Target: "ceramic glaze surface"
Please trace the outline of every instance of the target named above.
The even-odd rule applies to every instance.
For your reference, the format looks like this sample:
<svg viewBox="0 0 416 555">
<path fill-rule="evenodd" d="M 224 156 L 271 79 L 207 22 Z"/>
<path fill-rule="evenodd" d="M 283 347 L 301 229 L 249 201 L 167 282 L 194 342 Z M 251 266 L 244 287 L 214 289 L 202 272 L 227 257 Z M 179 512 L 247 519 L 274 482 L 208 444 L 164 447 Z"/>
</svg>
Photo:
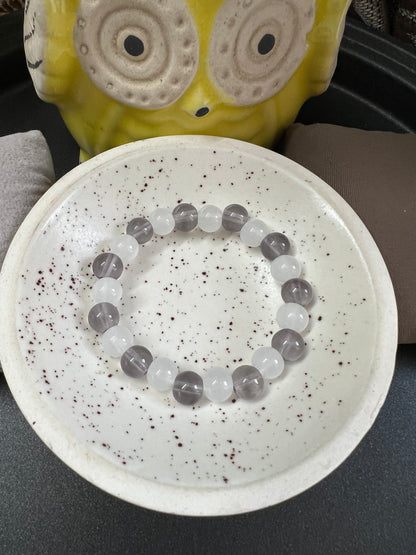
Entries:
<svg viewBox="0 0 416 555">
<path fill-rule="evenodd" d="M 327 89 L 335 67 L 338 49 L 350 0 L 215 0 L 208 2 L 197 0 L 100 0 L 27 0 L 25 12 L 25 49 L 28 66 L 37 92 L 41 98 L 58 106 L 69 129 L 81 148 L 83 159 L 124 143 L 149 137 L 192 133 L 230 137 L 268 146 L 292 123 L 305 100 Z"/>
<path fill-rule="evenodd" d="M 178 137 L 152 140 L 122 147 L 83 164 L 61 180 L 41 201 L 22 228 L 5 262 L 1 287 L 8 327 L 1 346 L 3 367 L 12 390 L 31 424 L 59 456 L 89 480 L 125 499 L 160 510 L 190 514 L 223 514 L 251 510 L 286 499 L 324 477 L 349 454 L 370 426 L 386 394 L 394 365 L 395 306 L 388 274 L 373 241 L 349 206 L 318 178 L 277 154 L 243 143 L 223 139 Z M 302 265 L 302 276 L 312 284 L 315 301 L 307 308 L 311 318 L 305 333 L 306 355 L 294 363 L 288 362 L 282 375 L 271 383 L 265 380 L 266 394 L 254 402 L 230 399 L 218 405 L 203 397 L 193 408 L 181 406 L 170 394 L 152 390 L 145 379 L 133 379 L 123 373 L 118 362 L 104 354 L 98 335 L 89 327 L 87 318 L 94 282 L 90 263 L 134 217 L 147 216 L 157 207 L 173 207 L 182 202 L 223 207 L 236 202 L 246 207 L 251 217 L 258 217 L 272 229 L 286 234 L 293 242 L 293 252 Z M 195 229 L 189 232 L 174 231 L 167 237 L 154 236 L 122 274 L 123 300 L 119 307 L 120 319 L 155 357 L 169 357 L 181 371 L 197 371 L 202 377 L 208 368 L 249 366 L 255 350 L 269 346 L 276 331 L 275 313 L 282 302 L 280 288 L 270 274 L 270 264 L 257 248 L 246 247 L 235 234 L 222 228 L 211 234 Z"/>
</svg>

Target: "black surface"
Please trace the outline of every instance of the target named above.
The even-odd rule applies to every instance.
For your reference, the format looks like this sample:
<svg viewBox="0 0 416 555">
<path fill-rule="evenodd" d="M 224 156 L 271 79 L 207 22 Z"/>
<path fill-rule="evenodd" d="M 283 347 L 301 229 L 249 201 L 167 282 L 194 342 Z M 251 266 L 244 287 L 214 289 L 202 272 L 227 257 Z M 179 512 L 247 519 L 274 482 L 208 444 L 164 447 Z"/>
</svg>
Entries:
<svg viewBox="0 0 416 555">
<path fill-rule="evenodd" d="M 337 554 L 416 555 L 416 345 L 399 346 L 395 375 L 385 404 L 371 430 L 350 457 L 325 480 L 293 499 L 279 505 L 250 514 L 219 518 L 189 518 L 160 514 L 127 504 L 99 490 L 78 476 L 61 462 L 38 438 L 24 419 L 11 396 L 4 377 L 0 375 L 0 554 L 50 553 L 55 554 L 111 553 L 292 554 Z M 408 47 L 368 31 L 349 20 L 339 56 L 339 64 L 330 89 L 323 95 L 307 102 L 298 117 L 305 123 L 325 122 L 371 129 L 398 131 L 416 131 L 416 56 Z M 74 142 L 65 128 L 56 109 L 37 99 L 26 71 L 20 42 L 21 14 L 0 18 L 0 135 L 32 129 L 42 130 L 50 145 L 58 176 L 76 164 L 78 153 Z"/>
<path fill-rule="evenodd" d="M 338 58 L 338 63 L 334 77 L 328 90 L 325 94 L 308 101 L 300 111 L 298 119 L 304 123 L 329 123 L 364 129 L 400 132 L 416 132 L 416 49 L 384 35 L 373 32 L 353 20 L 348 19 Z"/>
</svg>

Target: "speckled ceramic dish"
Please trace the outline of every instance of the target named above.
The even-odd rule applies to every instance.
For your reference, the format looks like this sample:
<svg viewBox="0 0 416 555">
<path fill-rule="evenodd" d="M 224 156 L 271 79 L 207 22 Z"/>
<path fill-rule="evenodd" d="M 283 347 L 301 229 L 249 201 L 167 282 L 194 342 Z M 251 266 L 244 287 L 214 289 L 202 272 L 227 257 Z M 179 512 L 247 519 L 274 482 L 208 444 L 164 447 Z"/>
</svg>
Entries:
<svg viewBox="0 0 416 555">
<path fill-rule="evenodd" d="M 396 307 L 391 283 L 381 255 L 368 232 L 351 208 L 320 179 L 296 164 L 268 150 L 229 139 L 184 136 L 154 139 L 121 147 L 98 156 L 67 174 L 41 199 L 20 228 L 5 260 L 1 280 L 2 313 L 1 360 L 10 388 L 26 418 L 52 451 L 87 480 L 127 501 L 161 511 L 191 515 L 222 515 L 250 511 L 281 502 L 315 484 L 343 461 L 370 428 L 386 396 L 394 368 L 396 345 Z M 89 265 L 97 253 L 135 216 L 148 216 L 155 207 L 173 207 L 181 200 L 200 206 L 206 202 L 223 208 L 230 203 L 245 204 L 251 216 L 257 216 L 292 239 L 296 255 L 315 291 L 315 300 L 310 310 L 310 325 L 304 334 L 308 352 L 302 360 L 287 366 L 282 377 L 271 383 L 261 401 L 212 404 L 204 399 L 195 408 L 178 405 L 171 395 L 148 389 L 146 380 L 134 380 L 121 373 L 117 359 L 107 358 L 86 320 L 94 278 Z M 202 374 L 209 366 L 250 364 L 253 349 L 267 345 L 278 327 L 273 318 L 281 302 L 280 289 L 270 276 L 269 265 L 258 249 L 246 248 L 237 237 L 223 230 L 210 235 L 197 231 L 152 239 L 124 273 L 122 317 L 153 353 L 174 359 L 181 369 L 195 369 Z"/>
</svg>

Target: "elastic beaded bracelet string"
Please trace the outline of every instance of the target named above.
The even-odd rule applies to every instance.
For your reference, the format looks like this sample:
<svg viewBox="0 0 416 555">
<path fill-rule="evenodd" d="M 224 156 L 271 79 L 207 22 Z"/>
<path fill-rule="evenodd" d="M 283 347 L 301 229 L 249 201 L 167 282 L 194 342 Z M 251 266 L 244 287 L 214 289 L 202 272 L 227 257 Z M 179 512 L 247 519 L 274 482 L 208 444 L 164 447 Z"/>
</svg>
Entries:
<svg viewBox="0 0 416 555">
<path fill-rule="evenodd" d="M 172 210 L 157 207 L 148 218 L 138 217 L 129 222 L 125 233 L 113 239 L 109 251 L 98 255 L 92 263 L 93 274 L 98 278 L 92 289 L 92 295 L 96 304 L 89 310 L 88 319 L 90 327 L 101 335 L 102 348 L 111 357 L 120 358 L 120 366 L 124 373 L 131 378 L 147 377 L 148 385 L 161 392 L 171 390 L 176 401 L 185 405 L 195 405 L 203 395 L 212 402 L 223 403 L 233 395 L 246 400 L 256 400 L 263 395 L 266 381 L 278 378 L 282 373 L 286 362 L 298 361 L 304 354 L 305 344 L 301 334 L 308 325 L 309 315 L 305 308 L 313 299 L 312 285 L 300 278 L 301 266 L 297 259 L 289 254 L 290 242 L 284 234 L 270 231 L 267 225 L 259 219 L 250 219 L 247 210 L 239 204 L 228 205 L 222 212 L 217 206 L 205 205 L 198 211 L 192 204 L 181 203 Z M 189 232 L 197 227 L 207 233 L 217 232 L 222 226 L 226 231 L 238 233 L 245 246 L 259 247 L 264 257 L 270 261 L 271 274 L 281 285 L 281 295 L 284 303 L 277 311 L 276 320 L 281 329 L 272 336 L 271 347 L 261 347 L 254 351 L 250 365 L 239 366 L 231 374 L 226 368 L 216 367 L 208 369 L 202 377 L 194 371 L 179 371 L 175 363 L 167 357 L 155 357 L 144 345 L 136 344 L 129 328 L 119 324 L 120 316 L 117 307 L 122 297 L 122 287 L 118 279 L 122 274 L 124 266 L 136 257 L 140 246 L 151 240 L 153 234 L 166 235 L 175 230 Z"/>
</svg>

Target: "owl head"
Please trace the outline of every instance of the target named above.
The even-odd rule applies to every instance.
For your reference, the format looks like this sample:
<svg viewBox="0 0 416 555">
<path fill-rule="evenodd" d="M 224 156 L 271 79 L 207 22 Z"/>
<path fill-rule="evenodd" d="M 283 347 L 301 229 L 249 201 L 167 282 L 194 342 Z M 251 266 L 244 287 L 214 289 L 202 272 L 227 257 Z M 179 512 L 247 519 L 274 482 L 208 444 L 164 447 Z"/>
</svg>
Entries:
<svg viewBox="0 0 416 555">
<path fill-rule="evenodd" d="M 70 131 L 80 146 L 84 159 L 125 142 L 161 135 L 202 134 L 225 136 L 269 146 L 294 119 L 305 99 L 326 90 L 333 73 L 349 0 L 174 0 L 26 0 L 24 38 L 27 64 L 37 92 L 42 99 L 57 105 Z"/>
</svg>

